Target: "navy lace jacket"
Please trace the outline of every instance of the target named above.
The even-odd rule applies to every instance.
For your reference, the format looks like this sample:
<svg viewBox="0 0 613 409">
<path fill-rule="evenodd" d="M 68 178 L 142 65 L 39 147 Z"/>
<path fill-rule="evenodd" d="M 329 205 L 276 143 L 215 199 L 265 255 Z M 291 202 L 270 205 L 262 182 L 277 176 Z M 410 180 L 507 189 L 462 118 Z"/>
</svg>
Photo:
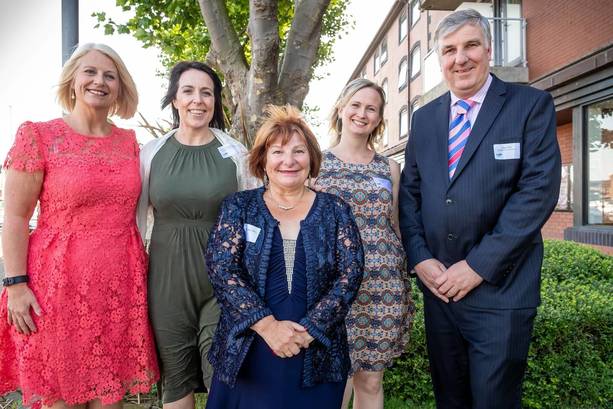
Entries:
<svg viewBox="0 0 613 409">
<path fill-rule="evenodd" d="M 233 193 L 223 201 L 218 220 L 209 237 L 206 258 L 210 279 L 221 310 L 221 316 L 208 357 L 218 378 L 233 387 L 239 371 L 256 333 L 249 328 L 258 321 L 272 313 L 263 300 L 266 279 L 274 229 L 279 223 L 271 215 L 263 200 L 263 188 Z M 315 339 L 305 353 L 302 386 L 312 386 L 318 383 L 344 380 L 350 365 L 344 319 L 361 283 L 365 263 L 360 235 L 349 206 L 335 195 L 318 192 L 314 207 L 305 220 L 300 222 L 306 258 L 307 302 L 307 314 L 299 321 Z"/>
</svg>

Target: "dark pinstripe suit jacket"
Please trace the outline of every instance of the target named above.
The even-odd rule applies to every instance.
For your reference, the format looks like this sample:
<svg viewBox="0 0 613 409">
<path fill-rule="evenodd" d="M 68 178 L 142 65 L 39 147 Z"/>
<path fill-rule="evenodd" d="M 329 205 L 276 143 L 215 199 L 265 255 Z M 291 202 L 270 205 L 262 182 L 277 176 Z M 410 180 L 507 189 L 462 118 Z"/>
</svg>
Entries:
<svg viewBox="0 0 613 409">
<path fill-rule="evenodd" d="M 543 251 L 540 229 L 552 212 L 557 201 L 560 183 L 560 155 L 556 135 L 556 116 L 551 96 L 547 93 L 530 87 L 504 82 L 494 77 L 479 113 L 453 178 L 449 181 L 447 165 L 447 144 L 451 94 L 447 93 L 414 112 L 400 187 L 400 226 L 403 242 L 411 268 L 423 260 L 434 257 L 447 266 L 464 259 L 485 280 L 461 301 L 477 307 L 490 308 L 534 308 L 540 303 L 540 273 Z M 504 148 L 519 149 L 519 155 L 509 154 L 505 160 L 494 156 Z M 426 288 L 425 294 L 432 296 Z"/>
</svg>

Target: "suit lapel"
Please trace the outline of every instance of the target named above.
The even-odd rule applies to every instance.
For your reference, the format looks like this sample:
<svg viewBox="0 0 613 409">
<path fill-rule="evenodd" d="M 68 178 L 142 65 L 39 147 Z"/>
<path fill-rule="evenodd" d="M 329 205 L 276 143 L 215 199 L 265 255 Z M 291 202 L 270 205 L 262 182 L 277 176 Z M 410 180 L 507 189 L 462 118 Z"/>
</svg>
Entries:
<svg viewBox="0 0 613 409">
<path fill-rule="evenodd" d="M 476 122 L 473 126 L 466 145 L 459 162 L 453 177 L 448 186 L 451 186 L 460 175 L 462 171 L 475 152 L 490 128 L 501 109 L 505 101 L 506 87 L 504 83 L 493 76 L 493 80 L 487 93 L 478 115 Z"/>
<path fill-rule="evenodd" d="M 439 99 L 439 103 L 433 120 L 438 122 L 434 126 L 436 131 L 435 135 L 436 151 L 437 153 L 436 164 L 440 164 L 438 167 L 440 175 L 447 186 L 449 182 L 448 169 L 448 145 L 450 105 L 450 93 L 448 92 Z"/>
</svg>

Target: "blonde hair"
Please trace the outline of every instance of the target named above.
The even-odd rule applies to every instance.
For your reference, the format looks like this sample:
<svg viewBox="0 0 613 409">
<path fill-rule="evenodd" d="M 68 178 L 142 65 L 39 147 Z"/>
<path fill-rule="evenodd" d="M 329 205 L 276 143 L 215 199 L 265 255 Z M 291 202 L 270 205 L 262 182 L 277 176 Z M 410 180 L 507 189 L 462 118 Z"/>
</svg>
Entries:
<svg viewBox="0 0 613 409">
<path fill-rule="evenodd" d="M 252 174 L 262 180 L 265 176 L 266 157 L 268 149 L 278 137 L 281 137 L 281 144 L 284 145 L 289 142 L 293 135 L 297 134 L 303 137 L 305 141 L 310 160 L 310 165 L 309 176 L 314 178 L 318 176 L 322 158 L 322 154 L 317 139 L 307 124 L 302 117 L 300 111 L 288 104 L 284 106 L 267 105 L 264 111 L 265 119 L 256 134 L 254 144 L 249 154 L 249 168 Z"/>
<path fill-rule="evenodd" d="M 385 128 L 383 117 L 384 115 L 385 93 L 382 87 L 367 79 L 363 78 L 359 78 L 353 80 L 346 85 L 343 89 L 333 108 L 329 118 L 330 122 L 330 129 L 334 135 L 332 146 L 337 146 L 340 142 L 342 130 L 342 122 L 339 114 L 340 110 L 344 108 L 352 97 L 360 90 L 366 88 L 372 88 L 377 91 L 381 99 L 381 103 L 379 112 L 380 118 L 380 122 L 368 137 L 367 142 L 368 146 L 374 150 L 377 138 L 382 135 Z"/>
<path fill-rule="evenodd" d="M 112 60 L 117 70 L 120 84 L 118 97 L 115 103 L 111 108 L 109 112 L 109 116 L 116 115 L 123 119 L 127 119 L 133 117 L 136 112 L 138 103 L 138 93 L 133 79 L 119 55 L 110 47 L 104 44 L 96 43 L 86 43 L 77 48 L 63 66 L 58 85 L 57 96 L 58 102 L 63 109 L 67 112 L 72 112 L 76 102 L 72 97 L 74 78 L 80 62 L 81 58 L 91 51 L 95 50 L 100 52 Z"/>
</svg>

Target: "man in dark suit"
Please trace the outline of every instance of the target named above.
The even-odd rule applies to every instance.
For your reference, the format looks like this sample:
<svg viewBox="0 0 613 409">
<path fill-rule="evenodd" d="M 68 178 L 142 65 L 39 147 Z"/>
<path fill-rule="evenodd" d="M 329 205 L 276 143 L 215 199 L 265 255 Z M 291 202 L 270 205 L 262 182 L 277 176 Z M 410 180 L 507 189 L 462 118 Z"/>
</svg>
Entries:
<svg viewBox="0 0 613 409">
<path fill-rule="evenodd" d="M 474 10 L 463 10 L 451 14 L 442 21 L 435 34 L 435 44 L 444 78 L 450 91 L 415 112 L 400 186 L 400 227 L 410 266 L 419 278 L 418 282 L 423 292 L 427 343 L 437 407 L 487 409 L 519 408 L 521 404 L 521 386 L 537 307 L 540 301 L 540 275 L 543 253 L 541 229 L 555 207 L 560 186 L 560 155 L 556 137 L 556 117 L 551 95 L 533 88 L 504 82 L 490 74 L 491 36 L 488 21 Z"/>
</svg>

